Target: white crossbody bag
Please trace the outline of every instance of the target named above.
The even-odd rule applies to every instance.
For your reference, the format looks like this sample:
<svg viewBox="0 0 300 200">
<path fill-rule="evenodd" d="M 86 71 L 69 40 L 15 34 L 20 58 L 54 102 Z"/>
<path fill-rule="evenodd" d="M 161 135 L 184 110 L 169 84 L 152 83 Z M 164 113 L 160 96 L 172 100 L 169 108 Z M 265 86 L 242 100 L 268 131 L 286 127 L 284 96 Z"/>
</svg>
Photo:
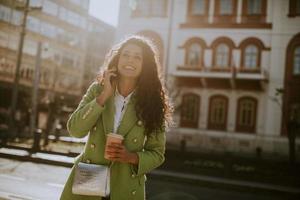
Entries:
<svg viewBox="0 0 300 200">
<path fill-rule="evenodd" d="M 81 162 L 80 162 L 76 165 L 75 170 L 75 174 L 73 183 L 72 188 L 72 193 L 75 194 L 82 195 L 95 196 L 108 197 L 110 194 L 110 166 L 93 164 L 89 164 Z"/>
</svg>

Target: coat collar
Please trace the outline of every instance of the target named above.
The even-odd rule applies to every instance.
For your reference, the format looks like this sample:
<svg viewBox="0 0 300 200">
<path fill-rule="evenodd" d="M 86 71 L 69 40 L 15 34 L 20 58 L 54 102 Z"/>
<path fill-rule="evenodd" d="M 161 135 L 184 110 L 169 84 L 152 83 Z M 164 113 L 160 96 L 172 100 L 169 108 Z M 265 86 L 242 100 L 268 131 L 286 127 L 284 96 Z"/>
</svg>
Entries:
<svg viewBox="0 0 300 200">
<path fill-rule="evenodd" d="M 127 105 L 127 107 L 124 114 L 122 119 L 120 125 L 117 130 L 117 133 L 123 135 L 121 136 L 125 137 L 133 126 L 134 126 L 138 119 L 136 115 L 135 106 L 136 98 L 135 92 L 134 92 L 131 97 Z M 106 105 L 106 109 L 103 110 L 102 115 L 102 120 L 105 133 L 106 134 L 107 134 L 113 131 L 114 121 L 115 108 L 114 101 L 114 95 L 112 95 L 107 101 Z"/>
</svg>

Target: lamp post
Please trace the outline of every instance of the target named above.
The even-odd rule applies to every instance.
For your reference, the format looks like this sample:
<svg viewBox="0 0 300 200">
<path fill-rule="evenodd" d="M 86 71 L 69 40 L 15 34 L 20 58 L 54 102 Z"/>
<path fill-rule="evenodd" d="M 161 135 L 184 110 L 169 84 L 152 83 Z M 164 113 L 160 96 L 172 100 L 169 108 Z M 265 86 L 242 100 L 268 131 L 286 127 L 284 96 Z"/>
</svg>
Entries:
<svg viewBox="0 0 300 200">
<path fill-rule="evenodd" d="M 167 50 L 166 55 L 165 72 L 165 81 L 167 84 L 168 80 L 168 72 L 170 55 L 169 56 L 170 52 L 171 45 L 172 39 L 172 30 L 173 20 L 174 4 L 174 0 L 171 0 L 170 3 L 169 21 L 168 26 L 168 37 Z"/>
<path fill-rule="evenodd" d="M 36 60 L 35 67 L 35 74 L 33 82 L 32 101 L 32 112 L 30 118 L 30 135 L 34 135 L 33 134 L 36 128 L 36 121 L 37 111 L 37 107 L 38 101 L 37 103 L 38 95 L 38 90 L 40 78 L 41 57 L 42 51 L 42 42 L 39 41 L 38 44 Z"/>
<path fill-rule="evenodd" d="M 21 26 L 20 38 L 18 47 L 17 58 L 15 74 L 13 86 L 12 99 L 11 103 L 10 124 L 10 129 L 13 133 L 14 132 L 15 122 L 15 115 L 17 104 L 18 96 L 19 84 L 20 74 L 20 70 L 22 58 L 22 54 L 24 43 L 24 39 L 26 34 L 26 30 L 27 18 L 29 11 L 36 10 L 40 10 L 43 8 L 41 7 L 31 7 L 29 6 L 30 0 L 26 0 L 25 3 L 25 5 L 21 7 L 17 7 L 17 9 L 22 10 L 24 12 L 22 21 Z"/>
</svg>

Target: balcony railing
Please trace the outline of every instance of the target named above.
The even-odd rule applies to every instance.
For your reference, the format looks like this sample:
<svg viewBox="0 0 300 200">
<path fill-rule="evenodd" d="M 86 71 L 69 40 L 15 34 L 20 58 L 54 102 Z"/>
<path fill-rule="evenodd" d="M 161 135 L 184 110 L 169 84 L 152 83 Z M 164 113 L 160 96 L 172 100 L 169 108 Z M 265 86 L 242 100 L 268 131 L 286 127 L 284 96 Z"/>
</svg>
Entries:
<svg viewBox="0 0 300 200">
<path fill-rule="evenodd" d="M 178 66 L 176 71 L 172 74 L 178 77 L 190 77 L 197 78 L 195 77 L 204 78 L 213 78 L 232 79 L 259 80 L 263 80 L 268 81 L 269 77 L 268 72 L 267 70 L 262 68 L 256 69 L 250 69 L 231 67 L 224 68 L 218 67 L 200 67 L 182 66 Z"/>
</svg>

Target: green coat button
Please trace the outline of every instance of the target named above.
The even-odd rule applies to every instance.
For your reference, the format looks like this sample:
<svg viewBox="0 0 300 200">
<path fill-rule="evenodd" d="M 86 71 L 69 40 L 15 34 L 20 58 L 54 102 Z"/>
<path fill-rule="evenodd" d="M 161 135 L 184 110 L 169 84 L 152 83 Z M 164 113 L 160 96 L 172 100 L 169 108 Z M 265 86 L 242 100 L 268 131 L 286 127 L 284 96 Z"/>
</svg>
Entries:
<svg viewBox="0 0 300 200">
<path fill-rule="evenodd" d="M 142 121 L 140 119 L 137 124 L 140 126 L 142 126 Z"/>
</svg>

